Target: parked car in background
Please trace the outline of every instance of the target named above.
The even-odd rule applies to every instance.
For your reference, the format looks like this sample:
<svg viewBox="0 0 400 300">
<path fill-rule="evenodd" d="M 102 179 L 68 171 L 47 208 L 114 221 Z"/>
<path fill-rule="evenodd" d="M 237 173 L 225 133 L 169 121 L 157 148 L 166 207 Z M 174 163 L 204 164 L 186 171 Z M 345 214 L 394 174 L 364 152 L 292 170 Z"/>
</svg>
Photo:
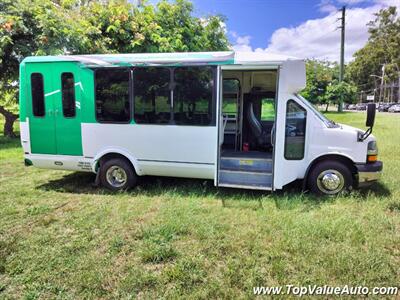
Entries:
<svg viewBox="0 0 400 300">
<path fill-rule="evenodd" d="M 356 110 L 361 111 L 362 111 L 366 110 L 367 106 L 367 104 L 365 103 L 359 103 L 357 104 L 356 105 Z"/>
<path fill-rule="evenodd" d="M 394 105 L 396 104 L 394 103 L 381 103 L 378 109 L 379 112 L 388 112 L 389 108 Z"/>
<path fill-rule="evenodd" d="M 393 112 L 400 113 L 400 104 L 395 104 L 393 105 L 388 108 L 388 112 Z"/>
<path fill-rule="evenodd" d="M 347 109 L 350 110 L 355 110 L 356 108 L 356 104 L 350 104 Z"/>
</svg>

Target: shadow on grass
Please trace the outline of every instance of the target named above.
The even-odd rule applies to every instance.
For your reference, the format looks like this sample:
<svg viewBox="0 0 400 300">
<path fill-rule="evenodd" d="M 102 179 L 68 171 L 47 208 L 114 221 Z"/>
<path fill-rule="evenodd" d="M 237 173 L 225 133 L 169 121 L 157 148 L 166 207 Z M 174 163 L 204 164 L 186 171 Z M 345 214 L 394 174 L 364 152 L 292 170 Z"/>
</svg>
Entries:
<svg viewBox="0 0 400 300">
<path fill-rule="evenodd" d="M 219 188 L 215 187 L 212 180 L 191 179 L 168 177 L 145 176 L 139 178 L 138 186 L 126 193 L 131 196 L 142 195 L 151 197 L 169 194 L 172 198 L 175 195 L 181 197 L 198 197 L 203 198 L 210 197 L 216 200 L 221 200 L 223 207 L 232 207 L 239 201 L 251 202 L 256 204 L 255 208 L 262 208 L 264 200 L 269 200 L 275 203 L 277 208 L 288 209 L 300 204 L 308 203 L 307 206 L 318 206 L 320 201 L 312 195 L 302 193 L 300 184 L 290 186 L 291 191 L 289 193 L 285 190 L 273 193 L 265 191 L 225 188 Z M 113 195 L 116 194 L 103 188 L 94 186 L 95 175 L 90 173 L 75 172 L 48 182 L 37 187 L 38 189 L 66 193 L 82 194 L 105 195 Z M 284 202 L 280 201 L 285 198 Z"/>
<path fill-rule="evenodd" d="M 392 194 L 390 190 L 383 183 L 378 181 L 369 187 L 360 189 L 359 188 L 358 192 L 362 198 L 363 199 L 364 199 L 368 196 L 383 197 L 387 197 L 391 195 Z"/>
<path fill-rule="evenodd" d="M 300 207 L 304 210 L 309 210 L 320 207 L 323 204 L 335 202 L 336 197 L 321 197 L 302 191 L 302 181 L 296 181 L 273 193 L 266 191 L 226 188 L 219 188 L 215 187 L 212 180 L 194 179 L 167 177 L 145 176 L 139 178 L 138 186 L 133 189 L 126 192 L 130 196 L 143 195 L 151 197 L 169 194 L 172 198 L 175 195 L 181 197 L 211 197 L 217 200 L 221 200 L 224 207 L 230 207 L 234 202 L 241 201 L 258 201 L 258 207 L 262 207 L 264 201 L 273 201 L 277 209 L 294 209 Z M 110 195 L 116 194 L 100 187 L 94 187 L 95 175 L 90 173 L 77 172 L 66 175 L 61 178 L 50 181 L 37 187 L 43 190 L 50 190 L 59 192 L 79 194 Z M 390 192 L 385 185 L 381 183 L 377 183 L 370 188 L 356 191 L 354 195 L 362 201 L 367 195 L 381 197 L 389 196 Z"/>
<path fill-rule="evenodd" d="M 97 187 L 93 186 L 95 179 L 95 174 L 83 172 L 74 172 L 57 179 L 51 180 L 41 185 L 37 186 L 38 189 L 49 191 L 53 191 L 66 193 L 83 194 L 104 194 Z"/>
<path fill-rule="evenodd" d="M 133 196 L 137 195 L 156 196 L 167 193 L 174 194 L 181 196 L 214 196 L 218 198 L 233 198 L 240 199 L 259 198 L 271 193 L 268 192 L 238 189 L 218 188 L 215 187 L 212 180 L 179 178 L 170 177 L 146 176 L 140 177 L 137 186 L 125 193 Z M 101 187 L 94 186 L 95 174 L 80 172 L 75 172 L 54 180 L 51 180 L 46 183 L 36 187 L 43 190 L 50 190 L 60 192 L 83 194 L 107 194 L 111 195 L 116 194 Z"/>
<path fill-rule="evenodd" d="M 258 209 L 263 207 L 263 202 L 267 199 L 271 201 L 280 202 L 275 200 L 278 196 L 270 192 L 265 191 L 225 188 L 219 188 L 215 187 L 212 180 L 192 179 L 169 177 L 145 176 L 139 178 L 137 187 L 125 192 L 133 197 L 140 195 L 141 196 L 155 197 L 166 195 L 170 197 L 188 197 L 211 198 L 217 201 L 221 201 L 222 206 L 228 208 L 236 207 L 240 201 L 249 203 L 245 207 L 252 209 Z M 95 174 L 75 172 L 47 182 L 37 187 L 39 189 L 66 193 L 81 194 L 104 195 L 117 195 L 120 193 L 113 193 L 101 187 L 97 187 L 93 185 L 95 178 Z M 239 204 L 242 209 L 243 205 Z"/>
</svg>

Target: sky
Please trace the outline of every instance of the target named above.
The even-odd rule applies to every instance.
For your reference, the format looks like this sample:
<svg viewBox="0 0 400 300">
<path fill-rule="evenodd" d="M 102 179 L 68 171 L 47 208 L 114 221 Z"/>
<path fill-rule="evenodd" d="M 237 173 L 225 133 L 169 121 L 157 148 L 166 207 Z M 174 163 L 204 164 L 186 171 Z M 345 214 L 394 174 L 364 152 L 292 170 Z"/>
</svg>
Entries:
<svg viewBox="0 0 400 300">
<path fill-rule="evenodd" d="M 226 17 L 225 23 L 228 36 L 235 50 L 240 51 L 262 51 L 285 54 L 302 58 L 312 58 L 338 61 L 340 49 L 340 19 L 341 14 L 339 10 L 342 6 L 346 5 L 346 25 L 345 58 L 346 63 L 352 60 L 353 53 L 364 46 L 368 38 L 367 23 L 374 19 L 374 13 L 390 5 L 397 6 L 400 13 L 400 0 L 192 0 L 195 10 L 194 14 L 200 17 L 212 14 L 220 14 Z M 151 0 L 150 2 L 158 2 L 155 0 Z"/>
</svg>

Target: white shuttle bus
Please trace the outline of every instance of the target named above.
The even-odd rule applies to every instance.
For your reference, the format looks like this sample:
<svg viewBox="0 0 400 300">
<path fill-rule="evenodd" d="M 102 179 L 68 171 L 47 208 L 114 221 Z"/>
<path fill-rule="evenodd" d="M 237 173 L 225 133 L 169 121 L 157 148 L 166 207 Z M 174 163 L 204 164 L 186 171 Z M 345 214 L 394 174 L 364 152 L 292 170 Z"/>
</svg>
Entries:
<svg viewBox="0 0 400 300">
<path fill-rule="evenodd" d="M 303 180 L 305 188 L 319 194 L 335 195 L 345 190 L 370 184 L 377 180 L 382 170 L 382 162 L 378 161 L 376 140 L 371 134 L 375 110 L 370 106 L 367 117 L 367 131 L 336 123 L 328 119 L 298 94 L 306 85 L 305 62 L 296 58 L 262 53 L 216 52 L 199 53 L 170 53 L 28 57 L 20 65 L 20 116 L 21 138 L 26 164 L 42 168 L 93 172 L 97 174 L 97 181 L 110 190 L 125 190 L 135 185 L 139 176 L 148 175 L 212 179 L 215 186 L 275 191 L 296 180 Z"/>
</svg>

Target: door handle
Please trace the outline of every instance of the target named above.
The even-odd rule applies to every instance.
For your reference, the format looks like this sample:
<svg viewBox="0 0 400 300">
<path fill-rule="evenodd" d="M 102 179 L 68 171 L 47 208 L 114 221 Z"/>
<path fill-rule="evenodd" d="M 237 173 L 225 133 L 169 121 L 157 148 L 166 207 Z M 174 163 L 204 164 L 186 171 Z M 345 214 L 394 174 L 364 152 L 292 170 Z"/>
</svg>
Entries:
<svg viewBox="0 0 400 300">
<path fill-rule="evenodd" d="M 53 112 L 52 108 L 51 110 L 50 108 L 48 111 L 49 116 L 52 116 Z"/>
<path fill-rule="evenodd" d="M 55 111 L 55 116 L 57 116 L 59 111 L 57 108 Z"/>
</svg>

